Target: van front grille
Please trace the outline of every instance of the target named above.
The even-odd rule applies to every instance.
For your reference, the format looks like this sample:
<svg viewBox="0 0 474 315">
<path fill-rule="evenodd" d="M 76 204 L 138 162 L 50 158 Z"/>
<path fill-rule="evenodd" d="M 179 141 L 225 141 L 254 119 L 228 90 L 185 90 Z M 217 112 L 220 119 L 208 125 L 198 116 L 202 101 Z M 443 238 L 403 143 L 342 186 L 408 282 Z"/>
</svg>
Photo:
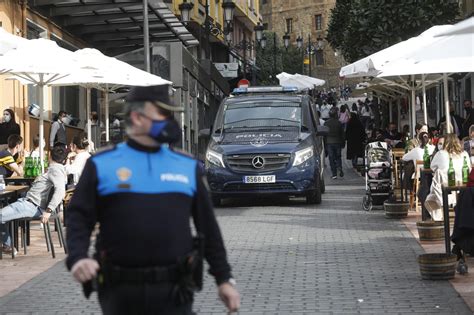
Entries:
<svg viewBox="0 0 474 315">
<path fill-rule="evenodd" d="M 274 171 L 284 169 L 286 168 L 291 158 L 291 154 L 287 154 L 273 153 L 269 154 L 265 153 L 266 154 L 244 154 L 230 155 L 226 156 L 226 160 L 231 170 L 238 172 L 249 172 L 253 173 Z M 263 161 L 263 166 L 259 167 L 261 164 L 254 163 L 256 160 Z"/>
</svg>

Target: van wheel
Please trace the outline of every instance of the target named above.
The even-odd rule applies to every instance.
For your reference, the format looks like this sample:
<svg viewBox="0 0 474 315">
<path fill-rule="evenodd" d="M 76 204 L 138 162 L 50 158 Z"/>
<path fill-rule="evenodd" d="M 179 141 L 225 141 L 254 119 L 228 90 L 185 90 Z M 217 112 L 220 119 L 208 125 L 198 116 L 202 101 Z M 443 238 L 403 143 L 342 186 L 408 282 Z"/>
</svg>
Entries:
<svg viewBox="0 0 474 315">
<path fill-rule="evenodd" d="M 325 193 L 325 183 L 324 178 L 325 177 L 321 176 L 320 183 L 320 189 L 321 193 Z"/>
<path fill-rule="evenodd" d="M 212 202 L 214 207 L 220 207 L 221 205 L 221 198 L 214 196 L 212 196 Z"/>
<path fill-rule="evenodd" d="M 317 177 L 318 179 L 316 185 L 315 184 L 316 188 L 314 191 L 309 192 L 306 196 L 306 203 L 309 204 L 320 204 L 322 200 L 321 183 L 321 179 Z"/>
</svg>

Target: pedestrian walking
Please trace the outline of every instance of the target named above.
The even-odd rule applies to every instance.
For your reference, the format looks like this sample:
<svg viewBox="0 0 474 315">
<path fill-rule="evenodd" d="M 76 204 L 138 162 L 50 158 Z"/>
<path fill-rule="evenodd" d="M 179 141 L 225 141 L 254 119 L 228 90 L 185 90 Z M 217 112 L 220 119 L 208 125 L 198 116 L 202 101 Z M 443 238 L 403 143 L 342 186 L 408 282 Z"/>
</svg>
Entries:
<svg viewBox="0 0 474 315">
<path fill-rule="evenodd" d="M 329 131 L 326 137 L 326 141 L 329 159 L 332 175 L 332 179 L 337 179 L 337 171 L 339 171 L 339 176 L 343 178 L 344 174 L 342 169 L 341 150 L 345 143 L 344 135 L 344 131 L 342 125 L 338 119 L 338 113 L 336 109 L 331 109 L 329 113 L 329 119 L 325 122 L 325 126 L 329 127 Z"/>
<path fill-rule="evenodd" d="M 201 167 L 195 159 L 172 149 L 167 145 L 180 141 L 181 130 L 172 113 L 184 109 L 171 102 L 168 86 L 133 87 L 127 96 L 126 118 L 128 141 L 104 150 L 88 159 L 68 209 L 67 226 L 67 242 L 69 253 L 66 263 L 76 280 L 84 284 L 84 292 L 88 295 L 97 282 L 99 301 L 104 314 L 192 314 L 193 293 L 202 286 L 202 258 L 205 257 L 210 267 L 209 272 L 215 279 L 218 286 L 218 294 L 230 312 L 237 311 L 240 305 L 240 297 L 235 287 L 221 234 L 208 194 L 206 181 Z M 96 241 L 96 254 L 92 259 L 88 255 L 91 234 L 97 222 L 101 226 Z M 190 222 L 191 216 L 198 235 L 193 238 Z"/>
<path fill-rule="evenodd" d="M 364 145 L 367 139 L 367 136 L 364 128 L 360 121 L 358 116 L 356 112 L 351 112 L 349 121 L 347 125 L 346 131 L 347 149 L 346 155 L 347 159 L 352 161 L 352 165 L 355 169 L 357 166 L 357 162 L 359 157 L 364 157 Z"/>
</svg>

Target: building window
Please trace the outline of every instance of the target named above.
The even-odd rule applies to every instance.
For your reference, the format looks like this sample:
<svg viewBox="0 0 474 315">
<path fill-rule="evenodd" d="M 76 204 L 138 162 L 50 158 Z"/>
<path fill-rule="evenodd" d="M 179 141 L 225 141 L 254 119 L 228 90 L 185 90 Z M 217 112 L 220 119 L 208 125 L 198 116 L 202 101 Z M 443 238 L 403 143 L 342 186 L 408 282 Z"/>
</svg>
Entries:
<svg viewBox="0 0 474 315">
<path fill-rule="evenodd" d="M 215 10 L 214 19 L 216 22 L 219 22 L 219 0 L 215 0 L 214 6 Z"/>
<path fill-rule="evenodd" d="M 268 30 L 268 23 L 263 23 L 264 30 Z"/>
<path fill-rule="evenodd" d="M 316 15 L 315 16 L 315 22 L 316 30 L 322 30 L 322 15 L 320 14 Z"/>
<path fill-rule="evenodd" d="M 293 29 L 292 25 L 293 27 L 293 20 L 292 18 L 288 18 L 287 20 L 286 18 L 286 29 L 287 33 L 292 33 Z"/>
</svg>

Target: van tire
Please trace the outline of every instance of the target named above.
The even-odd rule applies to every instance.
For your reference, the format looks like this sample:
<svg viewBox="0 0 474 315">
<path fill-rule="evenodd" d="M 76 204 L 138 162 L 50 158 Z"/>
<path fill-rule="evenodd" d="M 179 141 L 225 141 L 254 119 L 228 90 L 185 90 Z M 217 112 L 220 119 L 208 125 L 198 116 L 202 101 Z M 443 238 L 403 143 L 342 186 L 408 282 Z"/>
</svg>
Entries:
<svg viewBox="0 0 474 315">
<path fill-rule="evenodd" d="M 321 193 L 325 193 L 325 185 L 324 176 L 321 176 L 320 183 L 320 189 Z"/>
<path fill-rule="evenodd" d="M 222 202 L 221 198 L 220 198 L 216 196 L 212 196 L 212 202 L 214 207 L 216 208 L 221 206 L 221 200 Z"/>
<path fill-rule="evenodd" d="M 309 204 L 320 204 L 322 200 L 321 184 L 321 180 L 320 177 L 317 181 L 316 185 L 315 190 L 314 190 L 310 192 L 306 195 L 306 203 Z"/>
</svg>

